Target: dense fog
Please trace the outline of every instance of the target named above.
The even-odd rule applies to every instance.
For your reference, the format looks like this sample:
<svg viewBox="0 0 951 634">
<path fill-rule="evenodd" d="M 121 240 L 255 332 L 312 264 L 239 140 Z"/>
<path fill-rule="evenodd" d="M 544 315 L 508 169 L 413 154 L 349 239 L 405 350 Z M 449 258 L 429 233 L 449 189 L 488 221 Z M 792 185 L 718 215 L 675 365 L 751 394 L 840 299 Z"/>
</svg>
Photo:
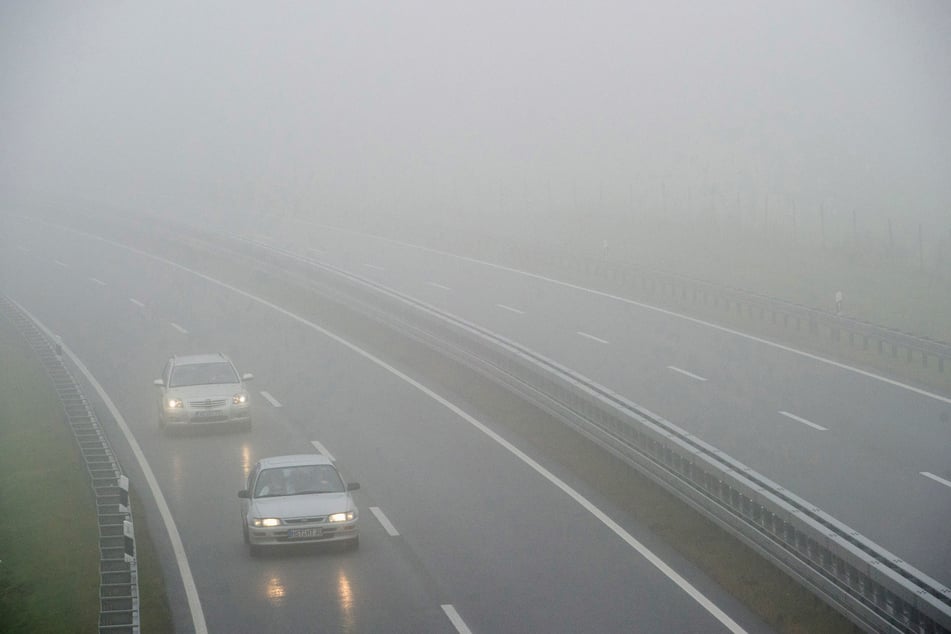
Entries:
<svg viewBox="0 0 951 634">
<path fill-rule="evenodd" d="M 951 10 L 945 2 L 731 2 L 441 3 L 424 2 L 6 3 L 0 11 L 0 93 L 3 102 L 0 183 L 6 196 L 66 198 L 162 212 L 265 212 L 454 219 L 495 222 L 514 217 L 664 215 L 692 223 L 703 217 L 809 223 L 825 212 L 870 228 L 892 218 L 897 225 L 947 233 L 951 194 Z"/>
</svg>

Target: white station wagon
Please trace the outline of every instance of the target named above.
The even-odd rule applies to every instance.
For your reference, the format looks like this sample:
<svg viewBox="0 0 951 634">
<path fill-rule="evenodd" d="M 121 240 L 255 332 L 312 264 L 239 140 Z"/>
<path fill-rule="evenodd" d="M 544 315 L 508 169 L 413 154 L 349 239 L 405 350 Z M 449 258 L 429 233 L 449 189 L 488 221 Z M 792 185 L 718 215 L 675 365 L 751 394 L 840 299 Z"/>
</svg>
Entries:
<svg viewBox="0 0 951 634">
<path fill-rule="evenodd" d="M 153 381 L 159 389 L 158 402 L 158 419 L 161 428 L 176 427 L 180 428 L 213 425 L 230 425 L 251 429 L 250 396 L 243 383 L 253 379 L 253 374 L 239 375 L 234 365 L 228 357 L 220 353 L 177 356 L 170 358 L 163 369 L 162 378 Z"/>
<path fill-rule="evenodd" d="M 303 543 L 347 541 L 352 548 L 358 548 L 359 538 L 357 526 L 358 512 L 350 492 L 360 488 L 359 482 L 345 483 L 330 460 L 321 454 L 304 454 L 264 458 L 254 465 L 248 477 L 247 488 L 239 491 L 243 536 L 252 556 L 259 554 L 262 547 L 277 547 Z"/>
</svg>

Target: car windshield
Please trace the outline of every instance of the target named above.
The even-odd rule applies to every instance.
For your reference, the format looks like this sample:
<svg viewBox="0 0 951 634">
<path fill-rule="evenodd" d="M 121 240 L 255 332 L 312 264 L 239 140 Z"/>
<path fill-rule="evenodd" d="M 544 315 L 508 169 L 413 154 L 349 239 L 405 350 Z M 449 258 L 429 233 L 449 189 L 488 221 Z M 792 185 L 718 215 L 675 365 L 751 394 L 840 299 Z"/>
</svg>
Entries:
<svg viewBox="0 0 951 634">
<path fill-rule="evenodd" d="M 174 367 L 169 385 L 171 387 L 212 384 L 235 384 L 240 382 L 239 378 L 231 364 L 226 362 L 206 363 L 178 365 Z"/>
<path fill-rule="evenodd" d="M 330 465 L 306 465 L 300 466 L 265 469 L 259 475 L 255 484 L 254 493 L 254 498 L 323 493 L 332 493 L 344 491 L 344 485 L 335 468 Z"/>
</svg>

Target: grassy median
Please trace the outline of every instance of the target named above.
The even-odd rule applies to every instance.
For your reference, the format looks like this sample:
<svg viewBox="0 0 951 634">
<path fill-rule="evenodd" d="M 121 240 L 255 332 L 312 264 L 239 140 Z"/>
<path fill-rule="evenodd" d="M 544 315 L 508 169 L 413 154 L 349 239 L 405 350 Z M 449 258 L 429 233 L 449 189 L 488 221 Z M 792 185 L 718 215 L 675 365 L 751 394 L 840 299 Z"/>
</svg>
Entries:
<svg viewBox="0 0 951 634">
<path fill-rule="evenodd" d="M 0 632 L 99 632 L 99 538 L 95 497 L 79 449 L 67 424 L 61 403 L 36 356 L 7 320 L 0 317 L 0 496 Z M 141 609 L 143 631 L 162 632 L 172 630 L 162 577 L 143 520 L 137 512 L 136 523 Z"/>
<path fill-rule="evenodd" d="M 96 505 L 87 474 L 58 397 L 39 362 L 8 321 L 0 317 L 0 425 L 0 604 L 0 632 L 98 632 L 99 604 L 99 553 Z"/>
</svg>

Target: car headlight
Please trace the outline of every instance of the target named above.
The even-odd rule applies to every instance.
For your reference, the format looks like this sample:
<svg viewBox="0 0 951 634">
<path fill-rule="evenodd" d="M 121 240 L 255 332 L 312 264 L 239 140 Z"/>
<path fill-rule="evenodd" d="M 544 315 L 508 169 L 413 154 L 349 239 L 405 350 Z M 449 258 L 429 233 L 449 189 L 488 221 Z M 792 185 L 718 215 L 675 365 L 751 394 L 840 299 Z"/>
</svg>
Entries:
<svg viewBox="0 0 951 634">
<path fill-rule="evenodd" d="M 243 393 L 238 393 L 233 396 L 232 400 L 235 405 L 245 404 L 248 402 L 248 398 L 247 394 Z"/>
<path fill-rule="evenodd" d="M 167 407 L 170 409 L 178 409 L 183 407 L 183 403 L 182 399 L 173 398 L 169 398 L 166 403 Z"/>
<path fill-rule="evenodd" d="M 255 527 L 275 527 L 281 525 L 281 520 L 277 518 L 253 518 L 252 522 Z"/>
<path fill-rule="evenodd" d="M 354 520 L 356 515 L 354 511 L 350 511 L 346 512 L 341 512 L 332 514 L 328 516 L 328 522 L 341 522 Z"/>
</svg>

